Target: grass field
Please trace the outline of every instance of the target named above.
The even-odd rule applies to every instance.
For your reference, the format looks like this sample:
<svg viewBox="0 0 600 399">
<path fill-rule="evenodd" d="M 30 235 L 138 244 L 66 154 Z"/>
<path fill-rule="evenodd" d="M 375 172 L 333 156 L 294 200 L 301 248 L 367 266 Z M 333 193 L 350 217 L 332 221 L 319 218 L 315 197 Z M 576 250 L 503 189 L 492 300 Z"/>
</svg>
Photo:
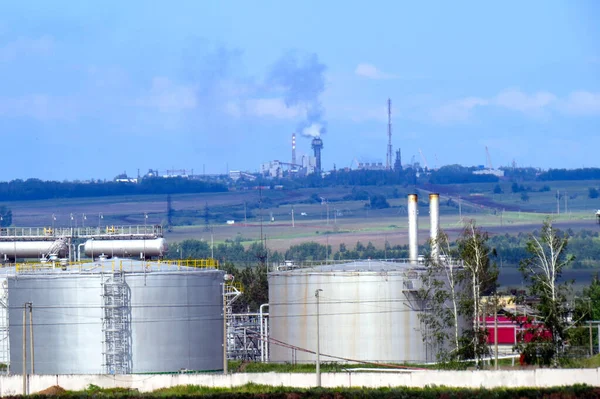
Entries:
<svg viewBox="0 0 600 399">
<path fill-rule="evenodd" d="M 336 187 L 321 189 L 242 191 L 219 193 L 172 195 L 172 205 L 176 215 L 175 221 L 182 221 L 187 225 L 175 226 L 165 235 L 170 243 L 190 238 L 210 240 L 211 229 L 215 243 L 240 238 L 247 243 L 258 240 L 262 232 L 267 237 L 269 249 L 284 250 L 291 245 L 313 240 L 337 248 L 341 242 L 352 246 L 358 241 L 365 243 L 370 241 L 376 246 L 383 246 L 386 241 L 393 245 L 407 243 L 406 195 L 414 189 L 399 187 L 359 187 L 371 194 L 384 194 L 388 199 L 390 209 L 368 209 L 366 201 L 350 201 L 343 198 L 352 193 L 352 187 Z M 429 225 L 427 204 L 429 191 L 440 193 L 441 226 L 452 238 L 459 233 L 464 220 L 472 218 L 492 234 L 530 232 L 539 227 L 547 217 L 553 217 L 560 229 L 597 229 L 594 212 L 600 208 L 600 199 L 589 199 L 588 188 L 600 186 L 600 181 L 582 181 L 578 182 L 539 182 L 523 184 L 531 187 L 528 201 L 522 201 L 519 193 L 511 193 L 511 183 L 500 183 L 503 194 L 493 194 L 494 184 L 476 184 L 429 186 L 418 190 L 420 197 L 420 242 L 427 241 Z M 134 196 L 23 201 L 3 203 L 13 211 L 13 226 L 82 226 L 140 224 L 166 224 L 167 204 L 165 195 Z M 560 199 L 561 215 L 556 214 L 556 190 L 567 194 L 568 212 L 564 212 L 564 196 Z M 204 207 L 209 209 L 210 229 L 205 228 Z M 310 200 L 315 194 L 328 202 L 315 202 Z M 550 186 L 550 191 L 539 192 L 544 185 Z M 225 220 L 236 220 L 234 225 L 225 224 Z M 395 189 L 397 198 L 392 197 Z"/>
</svg>

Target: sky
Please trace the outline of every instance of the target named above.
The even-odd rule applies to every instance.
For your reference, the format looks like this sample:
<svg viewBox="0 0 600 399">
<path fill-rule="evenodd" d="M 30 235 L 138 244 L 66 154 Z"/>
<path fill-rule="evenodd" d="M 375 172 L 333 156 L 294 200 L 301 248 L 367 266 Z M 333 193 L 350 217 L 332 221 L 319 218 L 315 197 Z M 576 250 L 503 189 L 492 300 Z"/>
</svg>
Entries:
<svg viewBox="0 0 600 399">
<path fill-rule="evenodd" d="M 311 137 L 320 133 L 324 146 L 322 160 L 324 169 L 349 167 L 356 162 L 385 162 L 387 146 L 387 99 L 392 101 L 393 149 L 401 148 L 404 164 L 413 159 L 432 168 L 450 164 L 485 165 L 487 147 L 494 167 L 511 165 L 547 168 L 600 167 L 600 2 L 559 0 L 490 2 L 472 1 L 242 1 L 114 1 L 91 2 L 39 1 L 0 3 L 0 134 L 2 138 L 0 181 L 33 178 L 48 180 L 109 179 L 124 171 L 132 177 L 149 169 L 193 169 L 194 173 L 224 173 L 228 170 L 258 171 L 262 163 L 274 160 L 291 162 L 291 134 L 297 133 L 297 157 L 310 154 Z"/>
</svg>

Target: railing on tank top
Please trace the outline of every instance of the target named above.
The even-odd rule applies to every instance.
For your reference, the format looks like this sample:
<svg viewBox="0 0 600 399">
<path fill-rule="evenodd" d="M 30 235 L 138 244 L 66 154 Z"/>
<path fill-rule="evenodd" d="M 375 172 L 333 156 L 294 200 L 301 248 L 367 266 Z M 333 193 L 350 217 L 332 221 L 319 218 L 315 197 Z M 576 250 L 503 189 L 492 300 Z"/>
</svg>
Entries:
<svg viewBox="0 0 600 399">
<path fill-rule="evenodd" d="M 63 271 L 69 272 L 90 273 L 139 272 L 181 271 L 188 269 L 219 269 L 219 261 L 214 259 L 159 260 L 148 260 L 148 261 L 128 259 L 115 259 L 111 260 L 80 262 L 67 262 L 55 261 L 57 262 L 17 263 L 15 266 L 16 273 L 45 273 Z"/>
</svg>

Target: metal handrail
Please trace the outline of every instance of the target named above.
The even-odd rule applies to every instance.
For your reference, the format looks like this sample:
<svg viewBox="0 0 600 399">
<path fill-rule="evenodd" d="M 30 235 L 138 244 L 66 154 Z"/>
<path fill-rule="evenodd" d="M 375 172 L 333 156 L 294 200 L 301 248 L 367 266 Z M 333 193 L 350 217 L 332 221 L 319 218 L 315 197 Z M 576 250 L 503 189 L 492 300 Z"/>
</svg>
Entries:
<svg viewBox="0 0 600 399">
<path fill-rule="evenodd" d="M 163 237 L 163 229 L 161 225 L 108 225 L 107 226 L 53 227 L 4 227 L 0 228 L 0 238 L 8 239 L 13 238 L 33 238 L 74 237 L 79 237 L 83 238 L 90 237 L 119 236 L 138 236 L 143 237 L 150 236 Z"/>
<path fill-rule="evenodd" d="M 160 260 L 150 261 L 143 261 L 128 259 L 116 259 L 100 262 L 61 262 L 61 261 L 42 263 L 19 263 L 15 264 L 15 270 L 17 274 L 24 273 L 48 272 L 49 270 L 65 268 L 70 271 L 81 272 L 106 273 L 125 272 L 138 272 L 145 269 L 140 269 L 140 262 L 142 262 L 142 267 L 146 265 L 146 270 L 171 271 L 182 270 L 182 268 L 209 269 L 219 269 L 219 261 L 215 259 L 196 259 L 169 261 Z"/>
</svg>

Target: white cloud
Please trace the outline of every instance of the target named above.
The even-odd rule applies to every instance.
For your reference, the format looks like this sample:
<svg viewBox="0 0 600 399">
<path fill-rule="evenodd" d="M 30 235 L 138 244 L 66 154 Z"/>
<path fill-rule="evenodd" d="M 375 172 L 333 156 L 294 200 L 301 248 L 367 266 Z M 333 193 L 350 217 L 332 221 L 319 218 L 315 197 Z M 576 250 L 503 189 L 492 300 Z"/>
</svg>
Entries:
<svg viewBox="0 0 600 399">
<path fill-rule="evenodd" d="M 435 109 L 431 112 L 431 116 L 436 122 L 444 124 L 448 123 L 465 122 L 470 118 L 474 108 L 488 105 L 489 101 L 485 99 L 476 97 L 468 97 L 441 106 Z"/>
<path fill-rule="evenodd" d="M 230 101 L 225 104 L 224 109 L 225 113 L 235 118 L 239 118 L 243 115 L 242 110 L 239 104 L 233 101 Z"/>
<path fill-rule="evenodd" d="M 181 85 L 176 84 L 169 79 L 164 77 L 155 77 L 152 82 L 152 86 L 148 94 L 140 98 L 136 101 L 137 105 L 144 107 L 155 108 L 162 112 L 178 112 L 195 109 L 198 105 L 196 95 L 196 91 L 194 87 Z"/>
<path fill-rule="evenodd" d="M 392 74 L 385 73 L 381 71 L 375 66 L 371 64 L 366 63 L 358 64 L 355 70 L 355 74 L 359 76 L 371 79 L 392 79 L 397 77 Z"/>
<path fill-rule="evenodd" d="M 528 114 L 536 114 L 556 102 L 557 98 L 554 94 L 543 91 L 530 94 L 525 93 L 518 89 L 511 89 L 502 90 L 493 100 L 492 103 L 498 106 Z"/>
<path fill-rule="evenodd" d="M 51 53 L 54 48 L 54 40 L 49 36 L 42 36 L 38 38 L 31 38 L 21 37 L 13 41 L 0 46 L 0 61 L 5 62 L 11 61 L 22 56 L 33 55 L 46 55 Z"/>
<path fill-rule="evenodd" d="M 574 115 L 588 116 L 593 115 L 600 115 L 600 93 L 596 93 L 584 91 L 577 91 L 572 93 L 563 101 L 559 105 L 561 111 L 567 114 Z"/>
<path fill-rule="evenodd" d="M 437 123 L 463 123 L 469 121 L 476 107 L 497 107 L 521 113 L 531 117 L 543 117 L 548 116 L 552 113 L 557 113 L 574 116 L 589 116 L 600 115 L 600 93 L 581 91 L 572 92 L 563 99 L 554 94 L 546 91 L 540 91 L 530 94 L 515 88 L 502 90 L 499 94 L 490 98 L 469 97 L 453 101 L 442 105 L 432 110 L 431 115 Z"/>
<path fill-rule="evenodd" d="M 306 114 L 306 109 L 301 106 L 288 107 L 282 98 L 255 98 L 253 99 L 232 100 L 225 103 L 224 110 L 227 114 L 235 118 L 250 117 L 266 118 L 285 119 L 296 119 Z"/>
</svg>

